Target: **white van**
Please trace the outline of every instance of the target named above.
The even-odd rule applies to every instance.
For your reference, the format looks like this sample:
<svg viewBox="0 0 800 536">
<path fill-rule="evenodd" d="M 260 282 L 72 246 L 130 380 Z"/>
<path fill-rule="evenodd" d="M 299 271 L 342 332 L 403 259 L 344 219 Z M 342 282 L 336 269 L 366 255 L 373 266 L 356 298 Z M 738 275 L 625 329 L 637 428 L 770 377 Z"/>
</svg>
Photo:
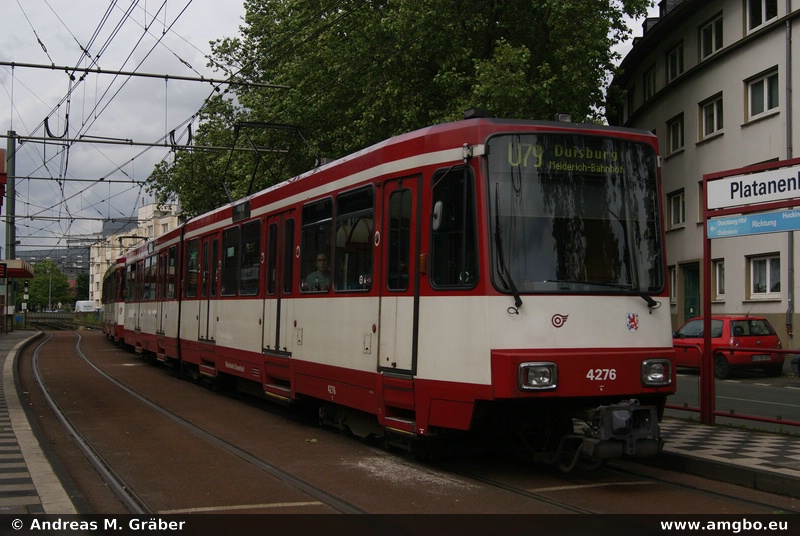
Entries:
<svg viewBox="0 0 800 536">
<path fill-rule="evenodd" d="M 95 310 L 93 301 L 89 300 L 80 300 L 75 303 L 74 313 L 94 312 Z"/>
</svg>

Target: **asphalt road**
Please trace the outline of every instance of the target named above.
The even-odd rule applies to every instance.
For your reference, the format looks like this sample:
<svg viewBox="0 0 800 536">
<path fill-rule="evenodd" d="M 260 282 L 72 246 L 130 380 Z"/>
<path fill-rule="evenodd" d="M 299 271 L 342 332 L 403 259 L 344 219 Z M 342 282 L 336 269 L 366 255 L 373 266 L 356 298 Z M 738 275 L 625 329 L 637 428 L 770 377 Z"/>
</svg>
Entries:
<svg viewBox="0 0 800 536">
<path fill-rule="evenodd" d="M 726 380 L 715 380 L 715 411 L 742 416 L 753 416 L 764 419 L 800 422 L 800 377 L 788 373 L 774 379 L 757 372 L 747 372 L 743 371 L 735 374 L 733 378 Z M 678 369 L 678 391 L 668 400 L 668 404 L 675 406 L 687 406 L 691 408 L 700 408 L 700 377 L 697 372 L 687 369 Z M 762 422 L 750 419 L 730 418 L 717 416 L 717 424 L 733 424 L 746 427 L 785 433 L 800 434 L 800 426 Z M 680 410 L 669 410 L 669 414 L 685 418 L 688 412 Z"/>
</svg>

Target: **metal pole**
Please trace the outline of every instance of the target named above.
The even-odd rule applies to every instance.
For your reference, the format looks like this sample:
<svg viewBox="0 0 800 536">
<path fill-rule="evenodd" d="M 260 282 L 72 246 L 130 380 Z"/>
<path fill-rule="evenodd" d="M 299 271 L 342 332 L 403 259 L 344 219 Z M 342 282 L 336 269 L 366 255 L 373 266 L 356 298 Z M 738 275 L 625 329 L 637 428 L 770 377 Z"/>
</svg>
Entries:
<svg viewBox="0 0 800 536">
<path fill-rule="evenodd" d="M 15 183 L 16 173 L 15 164 L 16 142 L 16 133 L 11 130 L 7 132 L 7 139 L 6 168 L 7 174 L 6 197 L 6 258 L 12 260 L 16 258 L 15 245 L 16 241 L 15 226 Z M 14 324 L 14 316 L 16 300 L 13 284 L 6 286 L 6 293 L 7 301 L 4 316 L 7 316 L 10 307 L 12 316 L 11 329 L 13 332 Z"/>
<path fill-rule="evenodd" d="M 708 235 L 708 221 L 709 217 L 708 202 L 708 184 L 707 177 L 703 176 L 703 260 L 702 264 L 703 276 L 703 303 L 702 307 L 704 339 L 700 370 L 700 419 L 703 424 L 714 425 L 715 421 L 714 413 L 715 409 L 715 389 L 714 356 L 712 350 L 712 339 L 711 335 L 712 324 L 711 317 L 712 313 L 711 292 L 711 239 Z"/>
</svg>

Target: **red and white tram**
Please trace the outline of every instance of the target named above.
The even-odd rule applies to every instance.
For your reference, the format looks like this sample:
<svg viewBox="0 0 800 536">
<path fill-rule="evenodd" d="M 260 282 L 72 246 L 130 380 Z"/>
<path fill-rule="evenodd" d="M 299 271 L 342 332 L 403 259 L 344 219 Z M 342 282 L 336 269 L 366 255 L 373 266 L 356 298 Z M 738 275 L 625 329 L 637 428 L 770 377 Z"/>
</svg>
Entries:
<svg viewBox="0 0 800 536">
<path fill-rule="evenodd" d="M 199 378 L 226 379 L 284 401 L 313 400 L 319 404 L 321 418 L 363 436 L 371 434 L 417 439 L 456 430 L 509 429 L 546 452 L 569 443 L 576 457 L 652 456 L 661 448 L 658 423 L 666 398 L 675 388 L 671 331 L 666 280 L 657 143 L 651 132 L 567 123 L 471 118 L 400 135 L 194 219 L 125 255 L 124 342 Z M 582 433 L 573 433 L 574 417 L 588 423 Z"/>
<path fill-rule="evenodd" d="M 110 339 L 116 342 L 124 340 L 124 302 L 125 290 L 124 286 L 125 262 L 125 257 L 116 258 L 115 264 L 109 267 L 104 275 L 102 291 L 102 311 L 103 333 Z"/>
</svg>

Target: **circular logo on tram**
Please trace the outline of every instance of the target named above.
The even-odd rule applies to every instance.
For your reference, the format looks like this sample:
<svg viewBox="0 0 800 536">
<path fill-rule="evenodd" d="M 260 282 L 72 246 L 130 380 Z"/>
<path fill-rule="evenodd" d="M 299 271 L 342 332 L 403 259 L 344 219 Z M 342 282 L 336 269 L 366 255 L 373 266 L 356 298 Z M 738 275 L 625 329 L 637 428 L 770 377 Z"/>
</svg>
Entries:
<svg viewBox="0 0 800 536">
<path fill-rule="evenodd" d="M 553 326 L 557 328 L 561 328 L 566 322 L 568 318 L 569 315 L 554 314 L 551 319 L 551 322 Z"/>
</svg>

